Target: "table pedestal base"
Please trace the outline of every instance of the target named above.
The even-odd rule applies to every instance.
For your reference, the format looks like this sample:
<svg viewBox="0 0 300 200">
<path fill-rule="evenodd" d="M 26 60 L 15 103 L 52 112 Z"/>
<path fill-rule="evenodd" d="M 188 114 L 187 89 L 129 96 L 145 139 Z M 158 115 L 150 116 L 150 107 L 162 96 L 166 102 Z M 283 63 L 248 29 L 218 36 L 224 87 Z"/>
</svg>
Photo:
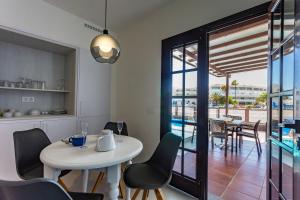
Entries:
<svg viewBox="0 0 300 200">
<path fill-rule="evenodd" d="M 119 187 L 120 175 L 120 171 L 121 169 L 120 164 L 119 164 L 107 168 L 107 185 L 108 185 L 105 196 L 105 200 L 118 200 L 119 192 L 118 185 Z"/>
</svg>

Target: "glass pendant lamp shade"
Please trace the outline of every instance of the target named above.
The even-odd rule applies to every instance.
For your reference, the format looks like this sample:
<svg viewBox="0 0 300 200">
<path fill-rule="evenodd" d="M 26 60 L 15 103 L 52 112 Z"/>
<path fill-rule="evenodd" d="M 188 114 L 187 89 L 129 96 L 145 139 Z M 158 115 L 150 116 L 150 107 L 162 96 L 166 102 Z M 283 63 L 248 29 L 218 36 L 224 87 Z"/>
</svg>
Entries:
<svg viewBox="0 0 300 200">
<path fill-rule="evenodd" d="M 92 41 L 90 45 L 90 50 L 92 55 L 95 59 L 97 62 L 104 63 L 108 63 L 112 64 L 116 62 L 118 59 L 120 55 L 120 46 L 118 42 L 113 36 L 109 35 L 108 31 L 106 27 L 107 23 L 107 0 L 105 0 L 105 27 L 103 33 L 103 34 L 96 36 Z"/>
<path fill-rule="evenodd" d="M 120 46 L 118 42 L 113 36 L 109 35 L 107 30 L 105 30 L 104 29 L 103 34 L 96 36 L 92 41 L 90 46 L 90 50 L 92 55 L 95 59 L 97 62 L 104 63 L 108 63 L 112 64 L 116 62 L 118 59 L 120 55 Z"/>
</svg>

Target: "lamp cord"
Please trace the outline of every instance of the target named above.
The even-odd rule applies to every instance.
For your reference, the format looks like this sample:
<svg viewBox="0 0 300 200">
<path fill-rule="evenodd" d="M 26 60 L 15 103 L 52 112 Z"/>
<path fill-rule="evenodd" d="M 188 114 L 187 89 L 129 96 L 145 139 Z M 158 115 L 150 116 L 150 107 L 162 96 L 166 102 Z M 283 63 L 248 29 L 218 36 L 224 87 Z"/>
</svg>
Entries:
<svg viewBox="0 0 300 200">
<path fill-rule="evenodd" d="M 107 0 L 105 0 L 105 30 L 107 27 Z"/>
</svg>

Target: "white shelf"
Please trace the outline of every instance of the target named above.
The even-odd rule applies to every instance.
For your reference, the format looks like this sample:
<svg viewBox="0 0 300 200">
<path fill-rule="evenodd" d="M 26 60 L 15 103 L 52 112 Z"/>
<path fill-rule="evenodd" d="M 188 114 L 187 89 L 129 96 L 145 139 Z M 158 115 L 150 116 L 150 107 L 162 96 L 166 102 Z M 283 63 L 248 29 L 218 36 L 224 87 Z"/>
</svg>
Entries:
<svg viewBox="0 0 300 200">
<path fill-rule="evenodd" d="M 0 87 L 0 90 L 14 90 L 25 91 L 29 91 L 44 92 L 49 92 L 64 93 L 68 93 L 71 91 L 65 90 L 61 90 L 45 89 L 41 89 L 25 88 L 21 88 L 5 87 Z"/>
<path fill-rule="evenodd" d="M 61 118 L 76 117 L 73 115 L 67 114 L 57 115 L 53 115 L 47 114 L 49 115 L 40 115 L 36 116 L 26 115 L 19 117 L 14 117 L 8 118 L 0 117 L 0 123 L 2 122 L 11 121 L 24 120 L 28 120 L 45 119 L 50 119 Z"/>
</svg>

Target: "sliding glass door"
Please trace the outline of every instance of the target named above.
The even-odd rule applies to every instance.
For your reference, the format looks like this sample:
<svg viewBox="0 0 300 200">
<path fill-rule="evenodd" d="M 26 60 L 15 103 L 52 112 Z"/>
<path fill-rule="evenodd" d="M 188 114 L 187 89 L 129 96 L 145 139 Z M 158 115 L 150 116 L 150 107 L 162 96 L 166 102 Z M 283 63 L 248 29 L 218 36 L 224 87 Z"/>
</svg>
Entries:
<svg viewBox="0 0 300 200">
<path fill-rule="evenodd" d="M 269 104 L 270 102 L 269 121 L 268 164 L 267 199 L 274 199 L 291 200 L 300 198 L 299 186 L 300 184 L 300 141 L 299 137 L 300 129 L 300 91 L 300 84 L 299 77 L 300 73 L 299 66 L 300 62 L 299 57 L 300 53 L 299 48 L 300 41 L 299 28 L 299 23 L 295 25 L 295 16 L 299 16 L 300 10 L 299 6 L 300 0 L 278 0 L 273 2 L 270 11 L 270 45 L 269 92 Z"/>
<path fill-rule="evenodd" d="M 180 136 L 183 138 L 175 163 L 173 176 L 171 184 L 199 198 L 204 198 L 206 194 L 205 189 L 206 185 L 207 169 L 206 163 L 207 157 L 207 101 L 208 97 L 207 84 L 208 75 L 206 61 L 206 36 L 201 30 L 184 33 L 172 38 L 163 41 L 162 78 L 162 100 L 161 133 L 162 135 L 167 132 L 171 132 Z"/>
</svg>

